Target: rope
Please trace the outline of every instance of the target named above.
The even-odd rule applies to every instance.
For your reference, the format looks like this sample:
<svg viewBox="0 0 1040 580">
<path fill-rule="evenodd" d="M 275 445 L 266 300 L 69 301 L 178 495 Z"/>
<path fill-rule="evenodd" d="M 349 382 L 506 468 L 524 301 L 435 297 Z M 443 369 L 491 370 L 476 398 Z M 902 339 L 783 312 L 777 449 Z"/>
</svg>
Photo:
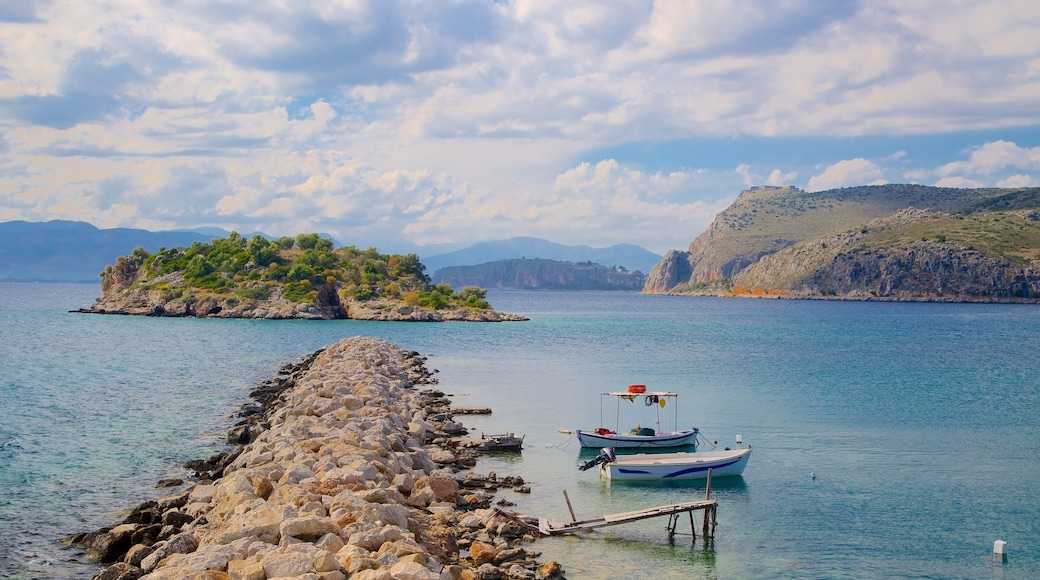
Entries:
<svg viewBox="0 0 1040 580">
<path fill-rule="evenodd" d="M 561 443 L 556 445 L 546 444 L 546 448 L 550 448 L 565 449 L 574 439 L 576 435 L 572 434 L 568 439 Z"/>
<path fill-rule="evenodd" d="M 706 445 L 710 445 L 712 449 L 717 449 L 717 444 L 712 441 L 707 439 L 702 433 L 698 432 L 697 437 L 698 441 L 702 440 Z"/>
</svg>

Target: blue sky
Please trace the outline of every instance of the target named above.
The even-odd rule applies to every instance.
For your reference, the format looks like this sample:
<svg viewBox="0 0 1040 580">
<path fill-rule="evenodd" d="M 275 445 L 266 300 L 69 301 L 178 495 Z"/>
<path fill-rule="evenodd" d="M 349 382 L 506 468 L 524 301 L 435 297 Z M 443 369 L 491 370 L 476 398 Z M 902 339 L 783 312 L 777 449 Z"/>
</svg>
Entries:
<svg viewBox="0 0 1040 580">
<path fill-rule="evenodd" d="M 1040 3 L 1033 1 L 686 1 L 296 0 L 39 0 L 0 3 L 0 221 L 81 220 L 103 228 L 131 227 L 155 230 L 204 227 L 282 235 L 314 231 L 329 233 L 341 242 L 395 251 L 466 246 L 479 241 L 525 236 L 600 247 L 628 241 L 656 252 L 685 248 L 742 190 L 752 185 L 785 184 L 809 190 L 878 183 L 915 183 L 961 187 L 1040 186 Z"/>
</svg>

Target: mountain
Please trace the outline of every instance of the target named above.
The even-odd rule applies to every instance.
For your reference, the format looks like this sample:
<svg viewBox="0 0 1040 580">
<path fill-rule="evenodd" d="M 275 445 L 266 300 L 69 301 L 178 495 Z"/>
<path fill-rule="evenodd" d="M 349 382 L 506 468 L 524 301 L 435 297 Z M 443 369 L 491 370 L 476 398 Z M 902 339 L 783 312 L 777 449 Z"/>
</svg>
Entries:
<svg viewBox="0 0 1040 580">
<path fill-rule="evenodd" d="M 662 257 L 633 244 L 620 244 L 604 248 L 594 248 L 582 245 L 576 246 L 567 246 L 532 237 L 515 237 L 510 239 L 477 243 L 470 247 L 453 252 L 422 257 L 422 261 L 427 267 L 427 273 L 435 277 L 437 270 L 450 266 L 469 266 L 503 260 L 526 258 L 539 258 L 570 262 L 584 262 L 588 261 L 608 266 L 622 266 L 629 270 L 636 270 L 647 273 Z"/>
<path fill-rule="evenodd" d="M 494 261 L 473 266 L 453 266 L 439 269 L 433 277 L 433 284 L 445 283 L 457 289 L 472 286 L 493 289 L 591 290 L 608 290 L 639 291 L 644 287 L 645 275 L 641 272 L 607 267 L 590 262 L 577 263 L 535 258 Z"/>
<path fill-rule="evenodd" d="M 193 242 L 208 242 L 215 236 L 189 231 L 172 231 L 152 232 L 144 230 L 119 228 L 102 230 L 84 222 L 55 220 L 47 222 L 12 221 L 0 223 L 0 281 L 72 281 L 98 282 L 101 272 L 118 256 L 128 254 L 137 246 L 153 252 L 162 247 L 190 246 Z"/>
<path fill-rule="evenodd" d="M 903 185 L 853 187 L 810 193 L 791 187 L 758 187 L 745 191 L 684 251 L 670 250 L 648 275 L 643 292 L 857 299 L 1040 302 L 1040 188 L 969 189 Z"/>
<path fill-rule="evenodd" d="M 103 270 L 118 256 L 126 255 L 139 247 L 151 253 L 163 248 L 187 247 L 196 242 L 206 243 L 216 238 L 228 236 L 230 232 L 217 228 L 202 228 L 187 230 L 151 231 L 126 228 L 100 229 L 86 222 L 55 220 L 46 222 L 30 222 L 22 221 L 0 222 L 0 281 L 85 282 L 97 282 Z M 270 239 L 275 239 L 263 233 L 242 234 L 247 239 L 257 235 Z M 318 233 L 320 237 L 333 240 L 328 234 Z"/>
</svg>

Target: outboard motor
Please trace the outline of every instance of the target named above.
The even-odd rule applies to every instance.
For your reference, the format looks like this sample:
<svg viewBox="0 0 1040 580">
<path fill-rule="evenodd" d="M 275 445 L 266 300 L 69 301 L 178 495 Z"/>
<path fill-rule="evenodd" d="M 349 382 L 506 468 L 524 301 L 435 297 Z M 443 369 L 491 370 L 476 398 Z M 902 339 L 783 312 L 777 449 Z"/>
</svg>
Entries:
<svg viewBox="0 0 1040 580">
<path fill-rule="evenodd" d="M 602 448 L 600 454 L 579 466 L 579 470 L 584 471 L 598 465 L 611 462 L 615 460 L 615 454 L 613 448 Z"/>
</svg>

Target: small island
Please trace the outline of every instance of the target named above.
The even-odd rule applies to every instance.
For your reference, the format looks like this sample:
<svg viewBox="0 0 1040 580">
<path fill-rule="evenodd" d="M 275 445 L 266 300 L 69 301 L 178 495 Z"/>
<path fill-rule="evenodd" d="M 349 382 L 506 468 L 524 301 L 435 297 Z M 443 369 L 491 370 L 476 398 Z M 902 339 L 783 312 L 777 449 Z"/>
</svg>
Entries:
<svg viewBox="0 0 1040 580">
<path fill-rule="evenodd" d="M 209 243 L 197 242 L 186 248 L 164 249 L 150 253 L 139 247 L 100 272 L 102 294 L 90 308 L 76 311 L 87 313 L 177 317 L 334 320 L 343 319 L 398 321 L 523 321 L 527 317 L 496 312 L 486 300 L 486 290 L 471 285 L 456 291 L 448 284 L 432 285 L 417 254 L 386 255 L 373 248 L 362 250 L 352 246 L 335 248 L 332 241 L 313 232 L 272 240 L 256 234 L 248 240 L 233 231 L 225 238 L 215 238 Z"/>
<path fill-rule="evenodd" d="M 449 284 L 455 287 L 469 285 L 498 289 L 585 291 L 642 291 L 646 277 L 641 271 L 631 271 L 621 266 L 615 265 L 608 267 L 588 261 L 574 262 L 535 258 L 522 258 L 495 261 L 471 266 L 457 266 L 441 268 L 432 275 L 435 282 Z"/>
</svg>

